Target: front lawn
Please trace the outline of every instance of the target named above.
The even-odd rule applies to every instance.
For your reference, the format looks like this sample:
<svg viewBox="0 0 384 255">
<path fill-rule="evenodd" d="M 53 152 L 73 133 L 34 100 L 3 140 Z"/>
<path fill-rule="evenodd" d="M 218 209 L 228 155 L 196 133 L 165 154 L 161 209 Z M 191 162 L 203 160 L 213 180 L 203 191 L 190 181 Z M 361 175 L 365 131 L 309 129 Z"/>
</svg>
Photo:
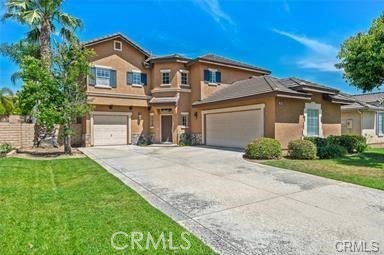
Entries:
<svg viewBox="0 0 384 255">
<path fill-rule="evenodd" d="M 287 159 L 264 161 L 263 164 L 289 169 L 297 171 L 325 177 L 346 182 L 352 183 L 373 188 L 384 190 L 384 148 L 375 148 L 377 149 L 369 148 L 365 153 L 351 155 L 340 158 L 327 160 L 297 160 Z"/>
<path fill-rule="evenodd" d="M 0 248 L 1 254 L 148 254 L 213 254 L 212 250 L 192 235 L 181 235 L 185 230 L 175 222 L 158 210 L 154 208 L 136 193 L 107 172 L 93 161 L 87 158 L 76 159 L 46 160 L 42 161 L 13 158 L 2 158 L 0 162 Z M 116 245 L 121 248 L 125 245 L 131 245 L 131 232 L 140 232 L 144 234 L 143 241 L 138 241 L 143 250 L 137 244 L 133 250 L 130 246 L 121 251 L 112 248 L 111 243 L 112 234 L 119 231 L 127 233 L 116 235 Z M 149 245 L 149 251 L 145 249 L 148 232 L 156 242 L 160 239 L 160 247 L 156 249 Z M 192 247 L 188 250 L 170 250 L 169 247 L 187 247 L 187 243 L 183 237 L 190 241 Z M 162 246 L 161 232 L 165 235 L 167 249 L 163 251 Z M 172 234 L 172 244 L 168 243 L 170 236 Z M 136 240 L 140 239 L 140 233 L 135 236 Z"/>
</svg>

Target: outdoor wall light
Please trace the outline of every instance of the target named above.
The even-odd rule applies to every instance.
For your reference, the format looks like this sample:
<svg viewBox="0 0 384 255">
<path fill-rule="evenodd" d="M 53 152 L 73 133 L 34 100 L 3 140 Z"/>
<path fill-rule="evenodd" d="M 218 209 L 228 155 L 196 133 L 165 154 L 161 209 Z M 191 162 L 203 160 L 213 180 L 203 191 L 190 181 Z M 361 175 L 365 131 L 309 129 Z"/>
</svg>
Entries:
<svg viewBox="0 0 384 255">
<path fill-rule="evenodd" d="M 129 106 L 129 110 L 132 110 L 132 106 Z"/>
<path fill-rule="evenodd" d="M 198 117 L 198 112 L 196 112 L 194 114 L 196 120 Z"/>
<path fill-rule="evenodd" d="M 142 120 L 142 115 L 140 111 L 138 114 L 138 119 L 141 120 Z"/>
<path fill-rule="evenodd" d="M 109 105 L 109 109 L 112 110 L 113 106 L 114 105 Z"/>
</svg>

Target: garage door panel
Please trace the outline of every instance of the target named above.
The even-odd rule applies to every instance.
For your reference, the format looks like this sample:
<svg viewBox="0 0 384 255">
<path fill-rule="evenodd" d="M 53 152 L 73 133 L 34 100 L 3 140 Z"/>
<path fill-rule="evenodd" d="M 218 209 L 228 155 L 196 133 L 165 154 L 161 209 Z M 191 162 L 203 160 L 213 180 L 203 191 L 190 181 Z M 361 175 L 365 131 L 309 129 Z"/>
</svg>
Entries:
<svg viewBox="0 0 384 255">
<path fill-rule="evenodd" d="M 127 116 L 100 115 L 94 117 L 94 146 L 103 145 L 120 145 L 127 144 Z"/>
<path fill-rule="evenodd" d="M 251 110 L 247 111 L 230 112 L 209 114 L 206 115 L 206 145 L 232 147 L 237 147 L 242 148 L 256 137 L 259 137 L 263 135 L 263 118 L 261 110 Z"/>
</svg>

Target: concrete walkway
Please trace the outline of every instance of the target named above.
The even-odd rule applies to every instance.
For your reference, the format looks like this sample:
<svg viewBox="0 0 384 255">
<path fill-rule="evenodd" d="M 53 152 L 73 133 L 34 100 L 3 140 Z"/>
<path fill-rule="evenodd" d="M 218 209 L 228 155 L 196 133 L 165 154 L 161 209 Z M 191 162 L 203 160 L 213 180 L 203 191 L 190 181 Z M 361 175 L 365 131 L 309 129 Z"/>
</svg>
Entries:
<svg viewBox="0 0 384 255">
<path fill-rule="evenodd" d="M 356 253 L 360 254 L 384 254 L 384 192 L 377 190 L 335 181 L 302 173 L 250 163 L 242 159 L 242 153 L 235 151 L 196 147 L 157 147 L 117 146 L 107 147 L 85 148 L 81 150 L 95 160 L 154 205 L 195 234 L 222 254 L 347 254 L 339 251 L 347 249 L 340 242 L 366 242 L 366 248 L 371 250 L 372 242 L 377 242 L 380 249 L 379 253 Z"/>
</svg>

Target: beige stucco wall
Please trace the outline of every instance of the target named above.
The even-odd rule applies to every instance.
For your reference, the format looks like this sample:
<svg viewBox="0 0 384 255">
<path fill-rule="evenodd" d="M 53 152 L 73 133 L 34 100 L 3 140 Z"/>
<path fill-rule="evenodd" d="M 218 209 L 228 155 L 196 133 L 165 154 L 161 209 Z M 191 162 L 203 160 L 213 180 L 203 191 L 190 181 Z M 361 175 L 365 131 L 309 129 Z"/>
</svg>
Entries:
<svg viewBox="0 0 384 255">
<path fill-rule="evenodd" d="M 342 127 L 342 134 L 360 135 L 362 134 L 361 129 L 361 120 L 362 116 L 360 112 L 356 110 L 352 111 L 342 111 L 341 125 Z M 352 128 L 347 128 L 346 122 L 348 121 L 346 120 L 352 120 Z"/>
<path fill-rule="evenodd" d="M 123 51 L 119 51 L 113 50 L 113 39 L 90 47 L 95 51 L 96 55 L 90 59 L 92 65 L 98 65 L 110 67 L 116 71 L 116 88 L 98 88 L 94 86 L 87 86 L 87 92 L 106 93 L 111 93 L 129 95 L 139 95 L 144 96 L 150 94 L 151 77 L 148 69 L 144 68 L 143 64 L 145 57 L 142 53 L 123 41 Z M 147 73 L 147 78 L 148 86 L 136 87 L 127 84 L 126 76 L 128 71 L 139 70 L 144 73 Z M 117 98 L 109 97 L 107 103 L 103 101 L 105 99 L 97 99 L 101 102 L 94 102 L 94 104 L 108 104 L 118 105 L 122 102 Z"/>
<path fill-rule="evenodd" d="M 321 105 L 322 115 L 322 126 L 323 136 L 326 137 L 330 135 L 341 135 L 341 108 L 339 104 L 335 104 L 323 99 L 321 94 L 313 92 L 311 100 L 302 100 L 283 98 L 278 98 L 276 101 L 276 115 L 275 134 L 275 138 L 279 140 L 284 148 L 288 146 L 289 141 L 302 138 L 304 129 L 304 113 L 305 103 L 314 102 Z"/>
</svg>

